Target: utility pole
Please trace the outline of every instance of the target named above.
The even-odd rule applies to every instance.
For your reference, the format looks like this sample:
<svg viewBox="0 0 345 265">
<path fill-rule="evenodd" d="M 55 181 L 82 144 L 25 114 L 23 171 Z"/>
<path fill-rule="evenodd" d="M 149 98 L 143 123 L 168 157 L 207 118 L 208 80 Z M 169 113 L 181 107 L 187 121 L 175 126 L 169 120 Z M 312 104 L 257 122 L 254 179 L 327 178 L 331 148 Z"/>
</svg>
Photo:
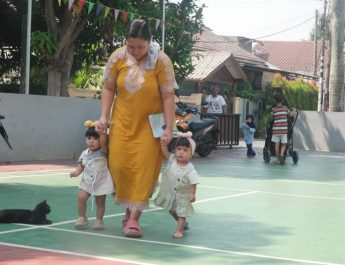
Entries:
<svg viewBox="0 0 345 265">
<path fill-rule="evenodd" d="M 332 18 L 331 29 L 332 35 L 331 39 L 332 45 L 331 55 L 330 76 L 330 85 L 329 90 L 330 94 L 329 103 L 329 110 L 333 112 L 340 112 L 343 110 L 344 74 L 344 64 L 343 60 L 344 56 L 343 54 L 344 40 L 345 1 L 345 0 L 332 0 L 331 5 Z"/>
<path fill-rule="evenodd" d="M 317 60 L 318 48 L 317 50 L 318 46 L 317 39 L 318 29 L 317 31 L 318 23 L 318 10 L 315 10 L 315 20 L 314 37 L 314 77 L 316 77 L 317 73 Z"/>
<path fill-rule="evenodd" d="M 327 0 L 324 0 L 324 8 L 321 23 L 321 34 L 322 40 L 321 47 L 320 66 L 319 88 L 318 101 L 318 112 L 322 111 L 323 109 L 323 103 L 324 83 L 324 58 L 325 42 L 325 38 L 326 32 L 325 28 L 326 24 L 326 16 Z"/>
</svg>

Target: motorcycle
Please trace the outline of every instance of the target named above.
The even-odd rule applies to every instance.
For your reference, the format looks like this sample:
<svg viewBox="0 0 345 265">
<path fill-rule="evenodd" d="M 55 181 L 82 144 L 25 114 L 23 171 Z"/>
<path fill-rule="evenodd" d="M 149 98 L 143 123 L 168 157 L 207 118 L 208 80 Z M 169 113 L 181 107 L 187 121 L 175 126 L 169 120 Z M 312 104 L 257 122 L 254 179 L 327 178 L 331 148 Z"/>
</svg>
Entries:
<svg viewBox="0 0 345 265">
<path fill-rule="evenodd" d="M 190 121 L 194 114 L 199 114 L 198 108 L 181 102 L 176 102 L 175 118 L 176 126 L 179 132 L 186 132 L 191 131 L 193 134 L 192 138 L 196 143 L 196 148 L 195 152 L 201 157 L 205 157 L 209 155 L 215 147 L 217 140 L 217 135 L 218 131 L 217 126 L 217 118 L 208 118 L 200 120 L 194 121 Z M 176 142 L 176 137 L 168 144 L 169 151 L 171 151 L 175 148 Z"/>
</svg>

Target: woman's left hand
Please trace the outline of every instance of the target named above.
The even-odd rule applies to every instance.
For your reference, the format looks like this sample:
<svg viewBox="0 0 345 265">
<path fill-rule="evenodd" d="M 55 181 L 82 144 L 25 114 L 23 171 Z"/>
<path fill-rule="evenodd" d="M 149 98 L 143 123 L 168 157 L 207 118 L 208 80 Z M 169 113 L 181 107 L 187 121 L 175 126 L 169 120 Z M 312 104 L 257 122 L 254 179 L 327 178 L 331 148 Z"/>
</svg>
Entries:
<svg viewBox="0 0 345 265">
<path fill-rule="evenodd" d="M 164 132 L 162 139 L 163 139 L 164 143 L 164 144 L 168 145 L 170 141 L 171 141 L 173 137 L 172 132 L 171 130 L 167 130 L 167 128 Z"/>
</svg>

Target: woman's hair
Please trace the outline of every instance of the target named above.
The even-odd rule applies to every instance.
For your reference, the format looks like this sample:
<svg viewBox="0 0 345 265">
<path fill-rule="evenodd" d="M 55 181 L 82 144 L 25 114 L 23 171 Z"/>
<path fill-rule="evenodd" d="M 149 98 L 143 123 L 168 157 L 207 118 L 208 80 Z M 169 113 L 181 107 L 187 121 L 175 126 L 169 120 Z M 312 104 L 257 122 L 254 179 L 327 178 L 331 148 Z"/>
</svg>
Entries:
<svg viewBox="0 0 345 265">
<path fill-rule="evenodd" d="M 97 139 L 100 137 L 98 133 L 96 132 L 95 127 L 92 127 L 88 128 L 85 134 L 85 137 L 93 137 Z"/>
<path fill-rule="evenodd" d="M 148 21 L 144 18 L 139 18 L 141 19 L 135 19 L 130 22 L 127 27 L 126 35 L 125 36 L 126 40 L 130 38 L 140 38 L 145 40 L 150 41 L 152 36 Z"/>
<path fill-rule="evenodd" d="M 190 143 L 188 139 L 185 137 L 181 137 L 177 139 L 176 143 L 176 147 L 179 146 L 187 147 L 188 148 L 190 147 Z"/>
</svg>

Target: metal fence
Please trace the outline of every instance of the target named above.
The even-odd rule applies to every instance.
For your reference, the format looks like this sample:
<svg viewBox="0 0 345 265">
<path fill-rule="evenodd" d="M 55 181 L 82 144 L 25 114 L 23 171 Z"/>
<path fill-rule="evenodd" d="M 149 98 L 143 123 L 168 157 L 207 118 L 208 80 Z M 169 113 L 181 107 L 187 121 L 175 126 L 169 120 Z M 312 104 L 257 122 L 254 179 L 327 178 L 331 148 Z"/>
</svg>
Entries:
<svg viewBox="0 0 345 265">
<path fill-rule="evenodd" d="M 206 118 L 212 118 L 216 117 L 218 122 L 217 123 L 217 124 L 219 131 L 217 146 L 228 146 L 232 149 L 232 145 L 238 145 L 239 143 L 240 131 L 239 125 L 240 127 L 240 114 L 201 114 L 201 119 Z"/>
</svg>

